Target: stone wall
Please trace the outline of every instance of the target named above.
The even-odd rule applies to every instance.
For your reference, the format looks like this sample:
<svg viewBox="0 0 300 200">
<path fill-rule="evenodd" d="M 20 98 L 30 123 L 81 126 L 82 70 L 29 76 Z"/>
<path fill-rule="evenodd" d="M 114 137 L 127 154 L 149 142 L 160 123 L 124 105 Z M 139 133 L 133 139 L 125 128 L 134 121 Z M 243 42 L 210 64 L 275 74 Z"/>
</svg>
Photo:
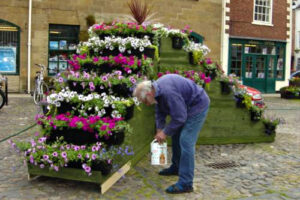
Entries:
<svg viewBox="0 0 300 200">
<path fill-rule="evenodd" d="M 52 0 L 33 0 L 32 21 L 32 30 L 31 83 L 31 88 L 33 88 L 33 78 L 38 68 L 34 67 L 34 63 L 43 63 L 47 64 L 48 54 L 48 29 L 50 23 L 57 24 L 80 25 L 81 30 L 86 29 L 85 17 L 90 14 L 94 14 L 97 23 L 109 20 L 118 19 L 123 19 L 129 16 L 129 9 L 127 5 L 127 1 L 121 0 L 74 0 L 70 1 Z M 205 37 L 205 44 L 212 50 L 208 56 L 218 61 L 220 58 L 220 42 L 222 1 L 218 0 L 203 0 L 199 1 L 193 0 L 152 0 L 147 2 L 151 3 L 156 14 L 154 19 L 166 25 L 169 25 L 175 28 L 184 28 L 185 25 L 190 25 L 193 30 Z M 24 91 L 27 87 L 27 64 L 28 22 L 28 0 L 11 0 L 7 1 L 0 1 L 0 19 L 8 21 L 17 25 L 21 28 L 20 71 L 20 76 L 9 76 L 10 87 L 10 91 Z"/>
</svg>

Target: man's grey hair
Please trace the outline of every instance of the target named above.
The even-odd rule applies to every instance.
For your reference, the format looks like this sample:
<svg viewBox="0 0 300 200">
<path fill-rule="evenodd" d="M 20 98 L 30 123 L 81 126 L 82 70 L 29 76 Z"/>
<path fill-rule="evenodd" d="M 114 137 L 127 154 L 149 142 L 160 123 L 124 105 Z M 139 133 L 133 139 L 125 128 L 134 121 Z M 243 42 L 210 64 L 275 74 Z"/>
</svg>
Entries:
<svg viewBox="0 0 300 200">
<path fill-rule="evenodd" d="M 134 89 L 133 96 L 137 97 L 137 94 L 141 99 L 145 99 L 146 98 L 146 94 L 150 92 L 151 92 L 152 88 L 152 82 L 148 80 L 144 80 L 146 81 L 143 81 L 137 84 L 136 88 Z"/>
</svg>

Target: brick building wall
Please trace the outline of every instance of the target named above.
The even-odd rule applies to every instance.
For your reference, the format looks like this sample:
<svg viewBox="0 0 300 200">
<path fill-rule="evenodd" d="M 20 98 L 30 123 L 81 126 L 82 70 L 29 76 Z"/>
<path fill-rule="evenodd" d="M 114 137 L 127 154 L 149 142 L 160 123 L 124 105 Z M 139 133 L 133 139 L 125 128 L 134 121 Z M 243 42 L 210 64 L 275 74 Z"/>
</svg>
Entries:
<svg viewBox="0 0 300 200">
<path fill-rule="evenodd" d="M 52 0 L 33 0 L 32 19 L 32 48 L 31 63 L 47 63 L 48 55 L 48 29 L 50 23 L 57 24 L 80 25 L 81 30 L 86 29 L 85 17 L 90 14 L 94 15 L 98 23 L 104 21 L 116 19 L 121 19 L 129 15 L 129 9 L 127 5 L 127 1 L 121 0 L 74 0 L 70 1 Z M 152 3 L 154 11 L 159 22 L 177 28 L 184 28 L 185 25 L 189 25 L 196 32 L 204 36 L 206 45 L 211 49 L 211 53 L 207 55 L 215 60 L 220 60 L 221 25 L 222 11 L 222 0 L 203 0 L 199 1 L 191 0 L 152 0 L 147 2 Z M 10 88 L 11 91 L 23 91 L 27 86 L 27 73 L 28 13 L 28 0 L 10 0 L 8 1 L 0 1 L 0 19 L 8 21 L 15 24 L 21 28 L 20 55 L 20 75 L 16 76 L 9 76 Z M 38 69 L 35 67 L 31 67 L 31 82 L 33 87 L 33 77 Z"/>
<path fill-rule="evenodd" d="M 287 33 L 287 25 L 288 21 L 286 16 L 288 15 L 287 9 L 290 5 L 284 0 L 273 0 L 273 11 L 272 22 L 273 26 L 260 25 L 252 24 L 253 20 L 253 16 L 254 2 L 253 0 L 231 0 L 229 5 L 230 11 L 228 14 L 230 18 L 226 23 L 230 26 L 229 31 L 230 36 L 235 36 L 252 37 L 273 40 L 285 40 L 288 38 Z"/>
</svg>

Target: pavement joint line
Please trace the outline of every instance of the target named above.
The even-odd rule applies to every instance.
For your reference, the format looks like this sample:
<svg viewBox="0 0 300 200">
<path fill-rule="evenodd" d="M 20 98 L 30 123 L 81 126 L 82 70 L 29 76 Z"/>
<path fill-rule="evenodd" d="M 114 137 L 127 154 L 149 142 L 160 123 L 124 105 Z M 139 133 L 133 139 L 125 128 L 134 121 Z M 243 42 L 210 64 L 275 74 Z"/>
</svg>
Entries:
<svg viewBox="0 0 300 200">
<path fill-rule="evenodd" d="M 7 140 L 8 140 L 8 139 L 21 134 L 22 133 L 32 128 L 38 124 L 35 123 L 30 126 L 16 133 L 4 138 L 5 139 L 1 139 L 0 142 L 1 143 Z"/>
</svg>

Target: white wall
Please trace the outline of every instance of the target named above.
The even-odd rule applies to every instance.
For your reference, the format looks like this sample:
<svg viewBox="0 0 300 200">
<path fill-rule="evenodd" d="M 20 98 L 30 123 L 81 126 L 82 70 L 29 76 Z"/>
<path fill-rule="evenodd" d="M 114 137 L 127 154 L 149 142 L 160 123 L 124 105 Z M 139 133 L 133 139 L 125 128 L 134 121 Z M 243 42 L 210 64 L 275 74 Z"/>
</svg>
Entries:
<svg viewBox="0 0 300 200">
<path fill-rule="evenodd" d="M 226 29 L 229 29 L 229 25 L 226 25 L 226 20 L 230 21 L 229 20 L 229 16 L 226 16 L 226 11 L 229 12 L 231 11 L 227 8 L 226 7 L 226 3 L 230 3 L 230 0 L 222 0 L 222 21 L 221 26 L 222 24 L 221 31 L 221 57 L 220 55 L 221 61 L 221 65 L 226 75 L 228 71 L 228 62 L 229 44 L 229 35 L 230 34 L 226 33 Z"/>
<path fill-rule="evenodd" d="M 299 8 L 295 9 L 295 35 L 292 37 L 295 37 L 295 44 L 294 61 L 294 66 L 296 70 L 299 70 L 300 70 L 300 66 L 299 66 L 298 65 L 298 69 L 296 68 L 298 63 L 296 62 L 298 62 L 298 58 L 300 58 L 300 23 L 299 25 L 300 21 L 300 8 L 299 6 Z M 300 6 L 300 0 L 299 2 L 298 0 L 298 4 L 297 6 L 299 5 Z M 297 51 L 298 49 L 298 53 Z M 300 65 L 300 62 L 299 64 Z"/>
</svg>

